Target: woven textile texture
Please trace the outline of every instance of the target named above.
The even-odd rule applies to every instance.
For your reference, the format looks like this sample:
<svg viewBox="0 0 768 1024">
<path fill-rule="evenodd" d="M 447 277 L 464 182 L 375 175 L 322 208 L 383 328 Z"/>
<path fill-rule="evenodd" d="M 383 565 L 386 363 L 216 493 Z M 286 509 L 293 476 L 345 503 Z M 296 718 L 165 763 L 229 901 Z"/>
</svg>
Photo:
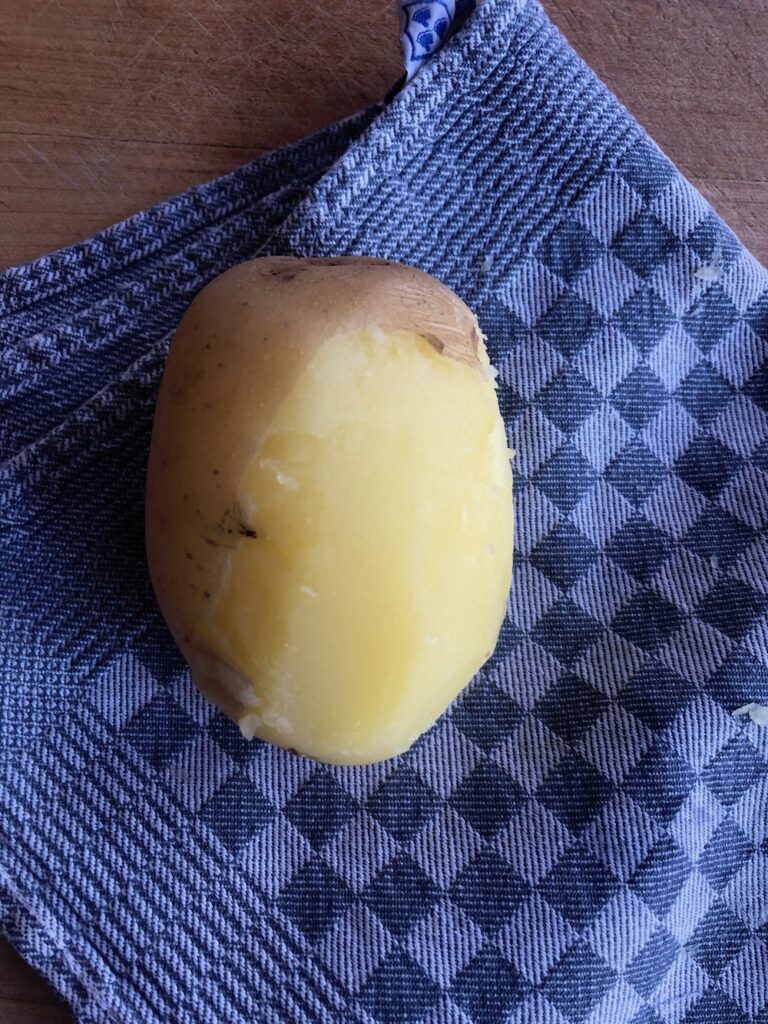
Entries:
<svg viewBox="0 0 768 1024">
<path fill-rule="evenodd" d="M 536 3 L 487 0 L 393 102 L 120 225 L 100 237 L 0 277 L 2 351 L 0 510 L 0 923 L 25 957 L 49 978 L 87 1024 L 339 1024 L 766 1024 L 768 1020 L 768 731 L 733 710 L 768 697 L 768 276 L 557 34 Z M 242 738 L 194 689 L 153 603 L 142 549 L 143 482 L 153 403 L 170 335 L 185 305 L 206 280 L 235 262 L 265 252 L 373 254 L 417 265 L 452 285 L 477 312 L 499 374 L 499 398 L 515 457 L 517 555 L 509 612 L 495 656 L 466 692 L 408 754 L 372 767 L 330 768 Z"/>
</svg>

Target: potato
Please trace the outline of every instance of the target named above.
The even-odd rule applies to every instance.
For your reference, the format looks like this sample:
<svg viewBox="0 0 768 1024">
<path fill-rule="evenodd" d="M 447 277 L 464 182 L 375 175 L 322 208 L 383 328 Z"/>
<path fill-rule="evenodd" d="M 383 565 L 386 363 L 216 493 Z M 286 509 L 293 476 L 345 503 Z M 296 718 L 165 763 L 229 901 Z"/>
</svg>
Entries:
<svg viewBox="0 0 768 1024">
<path fill-rule="evenodd" d="M 192 303 L 173 341 L 157 404 L 148 472 L 146 529 L 149 564 L 158 603 L 201 691 L 241 725 L 241 731 L 329 763 L 370 763 L 403 752 L 436 719 L 491 654 L 504 616 L 512 566 L 512 481 L 507 442 L 481 334 L 470 310 L 448 288 L 416 269 L 377 260 L 264 258 L 236 267 L 209 284 Z"/>
</svg>

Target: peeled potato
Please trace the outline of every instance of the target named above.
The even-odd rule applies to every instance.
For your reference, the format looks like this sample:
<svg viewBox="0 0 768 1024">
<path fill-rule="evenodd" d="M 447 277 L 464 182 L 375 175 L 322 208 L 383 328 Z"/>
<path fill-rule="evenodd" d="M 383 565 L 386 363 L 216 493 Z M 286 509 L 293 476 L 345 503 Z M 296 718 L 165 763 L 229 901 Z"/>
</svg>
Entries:
<svg viewBox="0 0 768 1024">
<path fill-rule="evenodd" d="M 403 752 L 437 718 L 493 651 L 504 616 L 512 566 L 512 483 L 508 448 L 483 340 L 471 311 L 444 285 L 417 270 L 382 260 L 265 258 L 238 266 L 209 284 L 192 303 L 175 336 L 159 394 L 149 461 L 146 522 L 149 565 L 159 605 L 201 691 L 240 724 L 242 731 L 329 763 L 370 763 Z"/>
</svg>

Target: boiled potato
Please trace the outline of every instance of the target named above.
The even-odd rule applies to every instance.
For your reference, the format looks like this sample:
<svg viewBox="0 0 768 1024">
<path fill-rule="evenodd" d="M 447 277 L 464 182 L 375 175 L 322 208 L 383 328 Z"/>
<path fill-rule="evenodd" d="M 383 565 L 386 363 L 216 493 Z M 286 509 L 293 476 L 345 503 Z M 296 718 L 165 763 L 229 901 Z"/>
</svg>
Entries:
<svg viewBox="0 0 768 1024">
<path fill-rule="evenodd" d="M 173 341 L 157 404 L 149 464 L 146 521 L 149 564 L 157 599 L 199 689 L 239 723 L 244 736 L 256 736 L 323 761 L 348 764 L 375 762 L 407 749 L 457 695 L 492 652 L 505 612 L 512 565 L 512 486 L 509 453 L 490 368 L 475 318 L 465 305 L 441 283 L 413 268 L 369 259 L 263 258 L 239 266 L 210 283 L 191 304 Z"/>
</svg>

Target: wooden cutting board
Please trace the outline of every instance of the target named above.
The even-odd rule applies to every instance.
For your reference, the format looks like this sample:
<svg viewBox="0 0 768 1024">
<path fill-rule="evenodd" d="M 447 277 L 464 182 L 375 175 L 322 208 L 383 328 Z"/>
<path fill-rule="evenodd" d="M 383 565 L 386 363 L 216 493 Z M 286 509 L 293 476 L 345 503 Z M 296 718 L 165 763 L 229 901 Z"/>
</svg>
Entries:
<svg viewBox="0 0 768 1024">
<path fill-rule="evenodd" d="M 400 75 L 396 0 L 368 0 L 363 18 L 356 0 L 0 0 L 0 267 L 16 264 L 82 238 L 195 183 L 208 180 L 274 147 L 303 136 L 380 98 Z M 768 262 L 768 14 L 764 0 L 544 0 L 548 11 L 572 42 L 757 255 Z M 0 1024 L 60 1024 L 71 1019 L 46 986 L 7 945 L 0 943 Z"/>
</svg>

